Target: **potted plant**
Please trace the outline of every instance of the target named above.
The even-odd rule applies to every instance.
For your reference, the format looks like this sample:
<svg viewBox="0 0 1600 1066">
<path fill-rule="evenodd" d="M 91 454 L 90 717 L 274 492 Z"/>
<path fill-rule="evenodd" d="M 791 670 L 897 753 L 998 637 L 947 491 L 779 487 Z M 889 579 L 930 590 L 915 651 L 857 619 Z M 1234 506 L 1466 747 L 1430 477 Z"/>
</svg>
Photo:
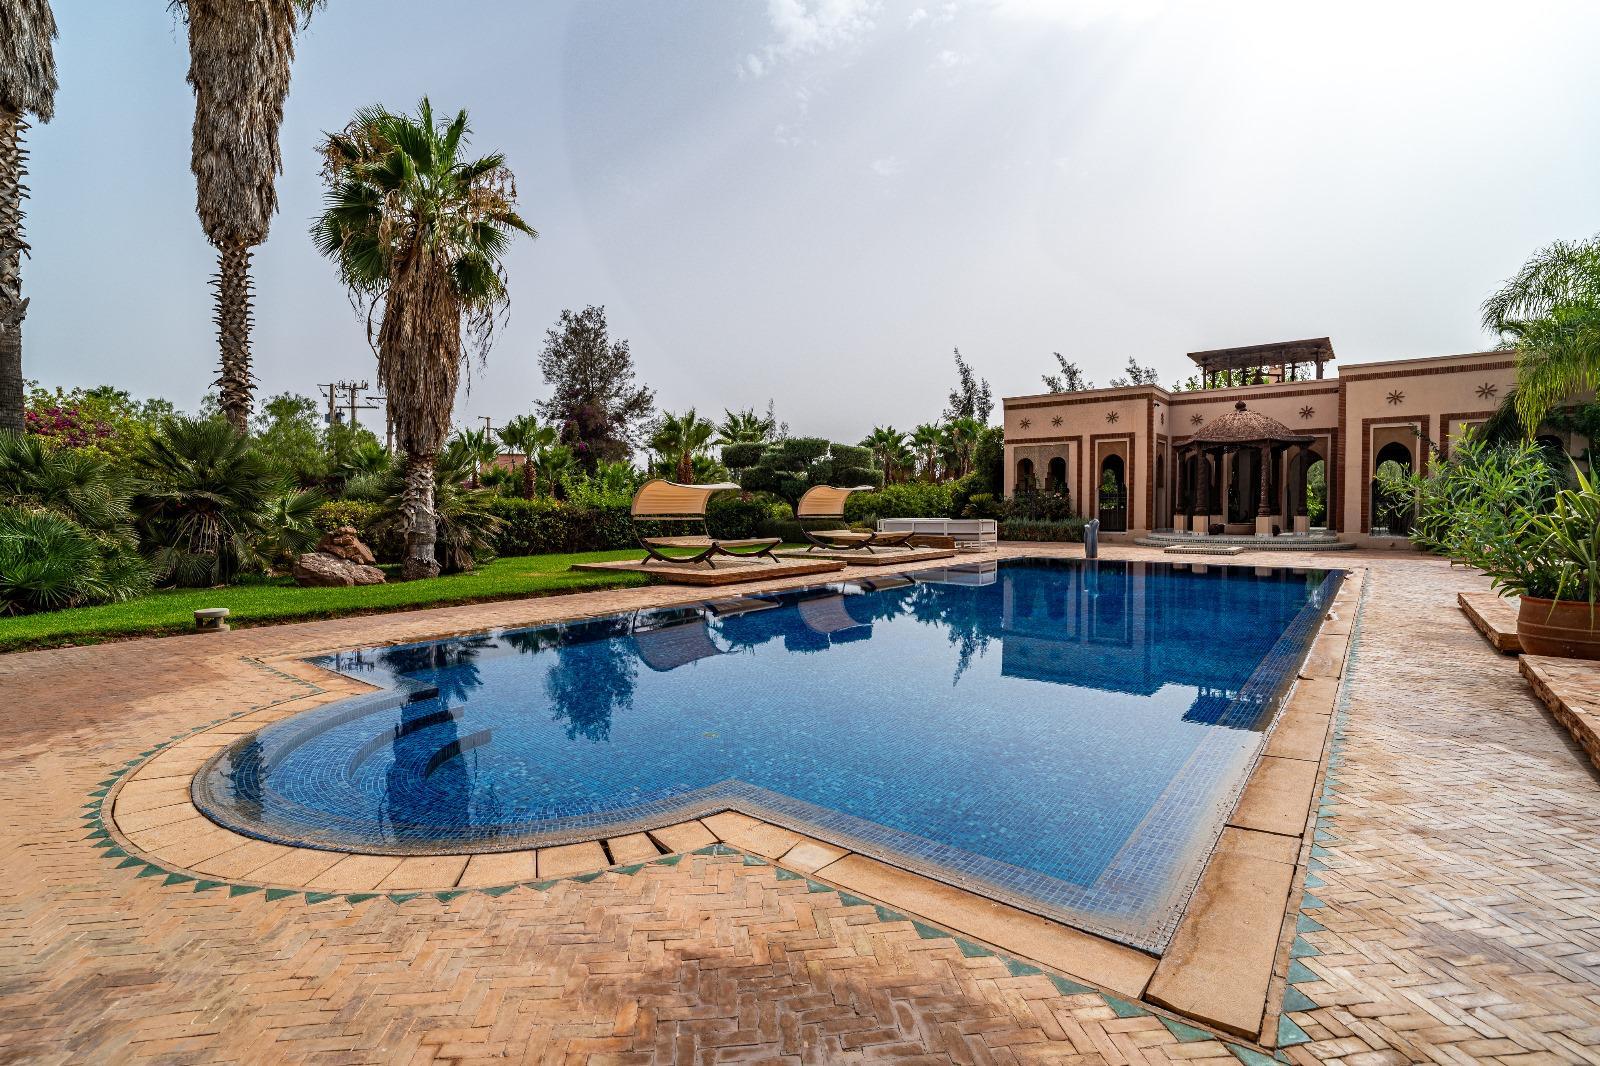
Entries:
<svg viewBox="0 0 1600 1066">
<path fill-rule="evenodd" d="M 1600 659 L 1600 495 L 1591 479 L 1574 464 L 1575 486 L 1557 490 L 1547 507 L 1523 511 L 1507 537 L 1482 542 L 1467 560 L 1489 574 L 1496 588 L 1521 596 L 1517 630 L 1524 653 L 1571 658 Z"/>
</svg>

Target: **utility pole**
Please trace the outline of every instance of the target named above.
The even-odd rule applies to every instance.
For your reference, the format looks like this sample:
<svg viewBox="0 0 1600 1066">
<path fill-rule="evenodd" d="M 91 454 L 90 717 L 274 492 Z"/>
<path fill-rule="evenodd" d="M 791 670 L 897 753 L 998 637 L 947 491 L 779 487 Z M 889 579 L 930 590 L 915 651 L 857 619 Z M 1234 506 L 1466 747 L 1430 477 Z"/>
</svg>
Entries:
<svg viewBox="0 0 1600 1066">
<path fill-rule="evenodd" d="M 331 426 L 336 421 L 338 404 L 337 395 L 342 383 L 318 384 L 318 390 L 326 390 L 328 400 L 327 413 L 324 420 Z"/>
<path fill-rule="evenodd" d="M 494 433 L 491 416 L 479 416 L 480 420 L 484 423 L 485 432 L 490 434 Z"/>
<path fill-rule="evenodd" d="M 344 414 L 348 412 L 348 424 L 352 429 L 359 426 L 359 411 L 378 410 L 376 402 L 361 403 L 361 393 L 370 393 L 370 384 L 364 380 L 359 382 L 351 381 L 339 381 L 318 385 L 319 390 L 326 390 L 328 401 L 326 420 L 330 426 L 341 421 Z M 383 401 L 385 397 L 368 395 L 368 400 Z M 341 403 L 339 397 L 342 392 L 347 398 Z"/>
</svg>

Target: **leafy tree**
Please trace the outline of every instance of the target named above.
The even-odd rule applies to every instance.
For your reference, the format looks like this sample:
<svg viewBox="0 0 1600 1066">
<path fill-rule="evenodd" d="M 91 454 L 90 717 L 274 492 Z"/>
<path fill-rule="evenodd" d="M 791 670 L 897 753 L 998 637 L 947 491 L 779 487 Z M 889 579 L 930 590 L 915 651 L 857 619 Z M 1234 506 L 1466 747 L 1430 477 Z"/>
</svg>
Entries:
<svg viewBox="0 0 1600 1066">
<path fill-rule="evenodd" d="M 992 391 L 987 381 L 977 377 L 960 352 L 958 348 L 953 349 L 958 381 L 956 388 L 950 392 L 944 417 L 947 422 L 963 417 L 987 424 L 993 409 Z"/>
<path fill-rule="evenodd" d="M 251 540 L 266 528 L 262 515 L 279 484 L 270 463 L 225 421 L 180 418 L 169 421 L 135 458 L 142 485 L 132 501 L 142 541 L 149 547 L 158 583 L 198 588 L 223 583 L 258 565 Z"/>
<path fill-rule="evenodd" d="M 536 404 L 541 416 L 559 426 L 561 442 L 571 447 L 586 470 L 592 472 L 601 460 L 625 460 L 640 442 L 644 427 L 653 413 L 654 393 L 647 387 L 637 384 L 627 339 L 610 340 L 604 307 L 590 305 L 581 312 L 563 310 L 557 327 L 549 328 L 540 358 L 541 372 L 553 391 L 550 398 Z"/>
<path fill-rule="evenodd" d="M 302 487 L 309 487 L 322 481 L 331 471 L 316 401 L 311 398 L 285 392 L 268 400 L 255 418 L 255 440 L 257 449 L 283 481 Z"/>
<path fill-rule="evenodd" d="M 324 144 L 327 207 L 311 229 L 317 249 L 337 263 L 342 280 L 371 315 L 382 313 L 376 339 L 379 375 L 404 460 L 407 555 L 402 574 L 408 579 L 436 576 L 440 569 L 435 550 L 438 520 L 435 511 L 435 459 L 449 430 L 452 407 L 467 348 L 486 358 L 497 314 L 510 303 L 501 258 L 515 234 L 538 235 L 515 211 L 515 182 L 502 154 L 462 158 L 469 127 L 465 110 L 446 123 L 436 123 L 429 99 L 422 99 L 417 117 L 394 114 L 378 106 L 361 111 L 343 133 L 328 135 Z"/>
<path fill-rule="evenodd" d="M 1502 347 L 1517 350 L 1517 384 L 1515 404 L 1526 434 L 1532 436 L 1547 413 L 1563 401 L 1600 388 L 1600 236 L 1580 241 L 1556 241 L 1535 253 L 1505 285 L 1482 304 L 1483 326 L 1497 335 Z"/>
<path fill-rule="evenodd" d="M 22 373 L 22 324 L 29 306 L 21 291 L 21 258 L 28 248 L 23 236 L 23 202 L 26 154 L 21 144 L 30 115 L 47 124 L 52 118 L 57 82 L 52 43 L 58 33 L 49 0 L 5 0 L 0 3 L 0 431 L 24 432 L 24 383 Z"/>
<path fill-rule="evenodd" d="M 717 429 L 710 421 L 700 417 L 693 407 L 682 414 L 664 413 L 649 437 L 649 447 L 660 457 L 663 467 L 671 471 L 675 481 L 686 484 L 695 483 L 695 459 L 705 457 Z"/>
<path fill-rule="evenodd" d="M 509 420 L 498 432 L 501 443 L 524 458 L 520 469 L 521 491 L 524 498 L 532 499 L 537 493 L 537 474 L 540 461 L 544 452 L 557 442 L 557 433 L 555 427 L 543 424 L 532 414 L 518 416 Z"/>
<path fill-rule="evenodd" d="M 1042 374 L 1042 380 L 1048 392 L 1055 393 L 1084 391 L 1094 388 L 1093 384 L 1086 379 L 1075 362 L 1070 362 L 1059 352 L 1052 353 L 1059 364 L 1059 374 Z"/>
<path fill-rule="evenodd" d="M 219 268 L 216 277 L 221 403 L 223 413 L 240 434 L 246 431 L 251 405 L 250 329 L 253 321 L 250 270 L 251 249 L 265 241 L 277 203 L 275 179 L 282 170 L 279 136 L 290 80 L 295 34 L 324 0 L 173 0 L 172 6 L 187 23 L 190 57 L 188 81 L 195 95 L 191 167 L 196 179 L 198 215 L 209 242 L 219 251 Z"/>
<path fill-rule="evenodd" d="M 828 442 L 824 439 L 791 437 L 768 446 L 757 463 L 742 472 L 741 489 L 769 492 L 793 504 L 811 485 L 828 484 L 844 487 L 867 484 L 881 485 L 882 472 L 872 467 L 872 453 L 866 448 Z"/>
<path fill-rule="evenodd" d="M 1116 388 L 1138 385 L 1156 385 L 1159 380 L 1159 373 L 1153 368 L 1142 367 L 1130 356 L 1125 367 L 1124 376 L 1111 379 L 1109 383 L 1109 387 Z"/>
</svg>

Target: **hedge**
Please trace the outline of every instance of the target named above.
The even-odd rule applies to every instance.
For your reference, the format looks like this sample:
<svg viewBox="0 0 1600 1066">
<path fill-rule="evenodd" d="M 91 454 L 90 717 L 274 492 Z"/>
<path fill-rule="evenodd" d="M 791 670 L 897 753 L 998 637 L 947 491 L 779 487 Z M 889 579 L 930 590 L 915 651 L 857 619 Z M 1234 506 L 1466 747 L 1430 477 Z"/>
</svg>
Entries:
<svg viewBox="0 0 1600 1066">
<path fill-rule="evenodd" d="M 879 518 L 930 517 L 934 518 L 957 517 L 952 512 L 955 482 L 930 483 L 926 482 L 907 482 L 889 485 L 878 491 L 852 494 L 846 502 L 845 515 L 848 522 L 870 524 Z"/>
<path fill-rule="evenodd" d="M 998 523 L 998 533 L 1001 540 L 1033 542 L 1082 542 L 1085 519 L 1076 517 L 1058 521 L 1011 519 Z"/>
</svg>

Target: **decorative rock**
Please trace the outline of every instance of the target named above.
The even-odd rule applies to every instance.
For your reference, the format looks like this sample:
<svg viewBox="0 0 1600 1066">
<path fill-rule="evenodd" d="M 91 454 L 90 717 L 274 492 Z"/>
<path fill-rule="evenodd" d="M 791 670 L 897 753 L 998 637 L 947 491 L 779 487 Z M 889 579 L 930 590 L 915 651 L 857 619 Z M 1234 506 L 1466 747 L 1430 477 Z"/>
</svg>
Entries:
<svg viewBox="0 0 1600 1066">
<path fill-rule="evenodd" d="M 319 541 L 316 547 L 316 552 L 334 556 L 354 563 L 370 566 L 376 562 L 372 552 L 359 538 L 358 532 L 354 527 L 341 526 L 325 534 Z"/>
<path fill-rule="evenodd" d="M 293 576 L 299 585 L 317 587 L 347 587 L 359 585 L 373 585 L 386 582 L 381 570 L 373 566 L 360 564 L 333 554 L 319 551 L 301 555 L 294 563 Z"/>
</svg>

